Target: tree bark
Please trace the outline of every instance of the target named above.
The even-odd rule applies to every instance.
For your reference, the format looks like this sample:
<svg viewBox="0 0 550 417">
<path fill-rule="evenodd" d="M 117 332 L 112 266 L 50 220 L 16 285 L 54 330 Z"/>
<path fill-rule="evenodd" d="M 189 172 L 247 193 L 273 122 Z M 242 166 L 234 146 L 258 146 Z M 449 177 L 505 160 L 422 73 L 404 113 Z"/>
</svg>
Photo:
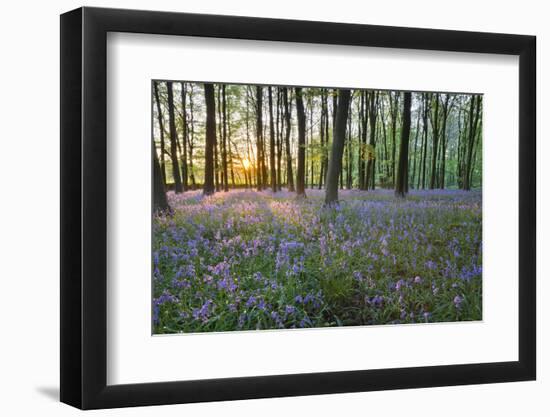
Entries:
<svg viewBox="0 0 550 417">
<path fill-rule="evenodd" d="M 206 82 L 204 85 L 206 112 L 206 128 L 205 151 L 205 168 L 203 192 L 204 195 L 210 195 L 215 192 L 214 177 L 214 144 L 216 140 L 216 124 L 215 101 L 214 85 Z"/>
<path fill-rule="evenodd" d="M 297 168 L 296 191 L 298 196 L 305 196 L 305 138 L 306 134 L 305 130 L 306 128 L 305 111 L 303 101 L 302 89 L 298 87 L 295 88 L 297 113 L 298 129 L 298 149 Z"/>
<path fill-rule="evenodd" d="M 398 103 L 399 93 L 395 92 L 390 94 L 390 106 L 391 120 L 392 142 L 392 148 L 391 169 L 392 183 L 395 184 L 396 174 L 396 146 L 397 148 L 396 139 L 396 129 L 398 109 Z"/>
<path fill-rule="evenodd" d="M 182 161 L 181 165 L 182 177 L 182 185 L 183 191 L 188 191 L 188 178 L 187 155 L 187 138 L 188 134 L 187 123 L 186 100 L 186 93 L 185 84 L 183 81 L 181 84 L 181 92 L 182 114 Z"/>
<path fill-rule="evenodd" d="M 263 166 L 262 162 L 263 158 L 262 140 L 263 134 L 262 106 L 262 96 L 263 94 L 261 86 L 256 86 L 256 146 L 257 181 L 257 188 L 260 192 L 264 188 L 263 177 Z"/>
<path fill-rule="evenodd" d="M 435 105 L 434 114 L 432 117 L 432 138 L 433 142 L 432 153 L 432 160 L 430 184 L 430 189 L 434 189 L 436 186 L 436 165 L 438 152 L 439 134 L 439 98 L 437 94 L 435 94 Z"/>
<path fill-rule="evenodd" d="M 294 182 L 294 178 L 292 162 L 291 150 L 290 146 L 291 124 L 291 112 L 288 94 L 289 91 L 287 87 L 283 89 L 284 115 L 286 124 L 285 139 L 286 165 L 287 163 L 287 186 L 289 192 L 295 192 Z"/>
<path fill-rule="evenodd" d="M 377 115 L 378 93 L 374 91 L 370 93 L 370 105 L 368 102 L 369 120 L 370 125 L 369 148 L 369 154 L 367 162 L 366 173 L 366 178 L 365 187 L 368 191 L 369 188 L 373 190 L 375 189 L 375 157 L 376 145 L 375 138 Z"/>
<path fill-rule="evenodd" d="M 402 123 L 400 147 L 398 167 L 397 168 L 397 175 L 395 189 L 396 196 L 400 197 L 404 197 L 408 191 L 407 186 L 408 156 L 411 115 L 411 92 L 405 92 L 404 94 Z"/>
<path fill-rule="evenodd" d="M 344 146 L 347 120 L 351 93 L 349 89 L 340 89 L 338 92 L 338 99 L 337 106 L 335 110 L 335 126 L 333 134 L 333 139 L 331 153 L 329 160 L 326 189 L 325 204 L 329 205 L 338 201 L 338 181 L 342 168 L 342 158 Z"/>
<path fill-rule="evenodd" d="M 227 114 L 226 91 L 226 86 L 224 83 L 221 88 L 222 88 L 222 159 L 223 181 L 223 188 L 224 192 L 227 192 L 229 188 L 228 185 L 228 174 L 227 151 Z"/>
<path fill-rule="evenodd" d="M 419 132 L 420 116 L 420 112 L 418 109 L 417 114 L 417 119 L 416 123 L 415 136 L 413 150 L 413 171 L 411 180 L 409 182 L 413 188 L 416 180 L 416 176 L 417 156 L 417 147 Z"/>
<path fill-rule="evenodd" d="M 163 184 L 166 184 L 166 172 L 164 160 L 165 145 L 164 130 L 164 124 L 162 112 L 161 108 L 160 99 L 158 88 L 158 82 L 154 80 L 153 84 L 154 88 L 155 100 L 157 108 L 157 114 L 159 126 L 160 136 L 160 146 L 161 150 L 160 155 L 161 155 L 160 162 L 160 171 L 162 175 L 162 180 Z"/>
<path fill-rule="evenodd" d="M 170 154 L 172 162 L 172 175 L 174 179 L 175 185 L 175 192 L 180 194 L 183 190 L 181 181 L 179 164 L 177 150 L 177 134 L 175 120 L 175 116 L 173 94 L 173 86 L 172 82 L 168 81 L 167 84 L 168 99 L 169 121 L 170 143 Z"/>
<path fill-rule="evenodd" d="M 270 121 L 269 125 L 270 133 L 270 153 L 269 157 L 270 169 L 270 180 L 272 192 L 277 192 L 276 170 L 275 161 L 275 134 L 274 130 L 273 109 L 273 105 L 272 88 L 270 85 L 268 88 L 268 101 L 270 116 Z"/>
<path fill-rule="evenodd" d="M 428 105 L 431 101 L 431 97 L 429 93 L 423 93 L 423 100 L 424 104 L 423 113 L 423 145 L 424 151 L 422 163 L 422 189 L 426 189 L 426 168 L 428 148 L 428 128 L 429 130 L 428 121 L 428 116 L 430 109 Z"/>
<path fill-rule="evenodd" d="M 165 189 L 165 184 L 163 179 L 159 161 L 154 140 L 152 140 L 153 168 L 153 211 L 156 212 L 169 212 L 170 210 L 169 203 L 168 205 Z"/>
</svg>

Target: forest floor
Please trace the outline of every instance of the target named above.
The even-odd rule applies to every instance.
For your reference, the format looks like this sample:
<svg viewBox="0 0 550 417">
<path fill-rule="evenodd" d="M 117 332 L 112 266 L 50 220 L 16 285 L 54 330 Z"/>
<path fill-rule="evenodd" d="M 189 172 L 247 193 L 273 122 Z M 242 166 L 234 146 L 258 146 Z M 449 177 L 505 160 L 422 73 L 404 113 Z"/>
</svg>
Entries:
<svg viewBox="0 0 550 417">
<path fill-rule="evenodd" d="M 324 191 L 308 189 L 306 199 L 297 199 L 294 193 L 282 192 L 234 190 L 204 198 L 199 190 L 181 194 L 167 193 L 174 212 L 173 216 L 156 216 L 153 220 L 153 317 L 154 333 L 193 332 L 438 322 L 482 320 L 482 196 L 480 191 L 468 192 L 453 190 L 411 191 L 406 199 L 397 199 L 390 190 L 363 191 L 353 190 L 339 192 L 340 204 L 328 208 L 323 206 Z"/>
</svg>

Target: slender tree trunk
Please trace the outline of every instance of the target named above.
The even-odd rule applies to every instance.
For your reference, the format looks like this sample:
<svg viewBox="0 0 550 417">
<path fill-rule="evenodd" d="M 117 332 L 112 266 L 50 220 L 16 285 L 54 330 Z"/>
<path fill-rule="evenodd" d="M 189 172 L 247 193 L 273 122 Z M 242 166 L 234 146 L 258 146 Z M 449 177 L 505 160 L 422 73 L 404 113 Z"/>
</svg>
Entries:
<svg viewBox="0 0 550 417">
<path fill-rule="evenodd" d="M 430 189 L 434 189 L 436 185 L 436 165 L 438 152 L 439 134 L 439 98 L 437 94 L 435 96 L 435 107 L 434 114 L 432 120 L 432 134 L 433 138 L 432 157 L 431 175 L 430 184 Z"/>
<path fill-rule="evenodd" d="M 279 88 L 277 88 L 276 115 L 276 148 L 277 152 L 276 165 L 276 169 L 277 173 L 276 178 L 276 182 L 277 190 L 280 191 L 283 189 L 281 184 L 282 178 L 281 170 L 282 166 L 282 123 L 281 100 L 281 92 Z"/>
<path fill-rule="evenodd" d="M 298 87 L 299 88 L 295 88 L 298 129 L 298 153 L 297 168 L 296 191 L 298 196 L 305 196 L 305 160 L 306 120 L 303 99 L 303 94 L 302 89 Z"/>
<path fill-rule="evenodd" d="M 352 150 L 352 137 L 353 131 L 352 133 L 353 126 L 352 122 L 353 116 L 353 99 L 354 95 L 352 92 L 350 99 L 350 104 L 348 121 L 347 144 L 347 157 L 346 180 L 346 188 L 351 190 L 352 186 L 353 159 Z"/>
<path fill-rule="evenodd" d="M 408 151 L 409 147 L 409 141 L 411 118 L 411 92 L 405 92 L 404 94 L 402 123 L 400 147 L 398 167 L 397 168 L 397 176 L 395 188 L 395 194 L 399 197 L 404 197 L 407 192 Z"/>
<path fill-rule="evenodd" d="M 428 116 L 430 109 L 428 105 L 431 101 L 431 95 L 428 93 L 423 93 L 424 108 L 423 119 L 423 123 L 424 145 L 423 143 L 424 151 L 422 165 L 422 188 L 425 189 L 426 187 L 426 167 L 428 148 L 428 128 L 429 130 L 428 121 Z"/>
<path fill-rule="evenodd" d="M 285 111 L 286 130 L 285 133 L 285 145 L 287 168 L 287 184 L 289 193 L 295 191 L 294 185 L 294 181 L 290 143 L 291 125 L 291 109 L 288 95 L 289 89 L 284 87 L 283 92 L 283 99 Z"/>
<path fill-rule="evenodd" d="M 227 152 L 227 115 L 226 92 L 226 86 L 224 83 L 221 87 L 222 91 L 222 159 L 223 181 L 223 188 L 224 192 L 227 192 L 229 188 L 228 185 L 228 175 Z"/>
<path fill-rule="evenodd" d="M 444 190 L 445 186 L 445 181 L 446 159 L 447 138 L 446 134 L 448 113 L 449 111 L 449 94 L 447 94 L 443 104 L 443 117 L 441 131 L 441 151 L 440 160 L 441 158 L 440 167 L 440 172 L 439 187 Z"/>
<path fill-rule="evenodd" d="M 230 104 L 226 104 L 226 117 L 225 117 L 227 125 L 227 151 L 228 157 L 229 173 L 231 180 L 231 184 L 234 189 L 235 187 L 235 176 L 233 158 L 233 154 L 231 148 L 231 139 L 232 135 L 231 126 L 231 114 L 228 109 Z"/>
<path fill-rule="evenodd" d="M 370 103 L 367 103 L 368 107 L 369 115 L 370 128 L 369 145 L 369 153 L 366 170 L 366 189 L 375 189 L 375 157 L 376 145 L 375 138 L 377 115 L 378 93 L 374 92 L 369 93 Z"/>
<path fill-rule="evenodd" d="M 416 176 L 417 156 L 417 145 L 419 133 L 420 113 L 418 110 L 417 115 L 417 119 L 415 132 L 415 136 L 413 150 L 413 170 L 412 177 L 409 183 L 410 183 L 413 188 L 416 180 Z"/>
<path fill-rule="evenodd" d="M 269 157 L 270 169 L 270 180 L 271 184 L 272 192 L 277 192 L 276 172 L 275 159 L 275 133 L 274 128 L 273 109 L 273 105 L 272 88 L 270 85 L 268 88 L 268 101 L 270 117 L 269 129 L 270 131 L 270 153 Z"/>
<path fill-rule="evenodd" d="M 396 175 L 396 150 L 397 146 L 396 141 L 396 129 L 398 109 L 398 103 L 399 93 L 395 92 L 396 93 L 390 93 L 390 108 L 391 116 L 392 146 L 391 170 L 392 180 L 392 185 L 395 185 Z"/>
<path fill-rule="evenodd" d="M 361 128 L 360 133 L 360 139 L 359 158 L 358 163 L 359 189 L 363 190 L 367 189 L 366 178 L 366 174 L 368 154 L 366 147 L 367 145 L 368 108 L 369 92 L 367 91 L 361 91 L 361 95 L 360 124 Z"/>
<path fill-rule="evenodd" d="M 389 183 L 390 179 L 390 172 L 389 155 L 387 145 L 387 133 L 385 111 L 384 100 L 383 97 L 380 103 L 379 110 L 381 119 L 383 142 L 383 157 L 384 165 L 385 173 L 384 175 L 385 179 L 384 183 Z"/>
<path fill-rule="evenodd" d="M 325 172 L 326 147 L 328 141 L 326 140 L 325 131 L 326 105 L 326 93 L 325 89 L 321 89 L 321 111 L 320 128 L 319 132 L 320 136 L 321 155 L 320 166 L 319 180 L 318 189 L 322 189 Z"/>
<path fill-rule="evenodd" d="M 214 85 L 206 82 L 204 85 L 206 112 L 206 128 L 205 151 L 205 170 L 203 191 L 204 195 L 210 195 L 215 192 L 214 177 L 214 144 L 216 140 L 216 123 L 215 100 Z"/>
<path fill-rule="evenodd" d="M 189 149 L 189 166 L 191 186 L 194 191 L 196 188 L 196 181 L 195 177 L 194 164 L 193 153 L 195 144 L 194 137 L 194 102 L 193 98 L 194 94 L 193 93 L 194 89 L 192 84 L 190 85 L 189 96 L 190 126 L 188 147 Z"/>
<path fill-rule="evenodd" d="M 246 107 L 245 111 L 246 141 L 246 145 L 248 165 L 248 169 L 243 166 L 243 169 L 248 172 L 250 188 L 253 188 L 254 184 L 254 179 L 253 181 L 254 173 L 254 166 L 251 155 L 252 154 L 251 149 L 252 145 L 250 139 L 249 114 L 250 114 L 249 108 L 250 96 L 248 86 L 246 89 Z"/>
<path fill-rule="evenodd" d="M 164 160 L 165 145 L 164 130 L 164 124 L 159 95 L 158 86 L 159 82 L 155 81 L 153 83 L 154 88 L 155 100 L 157 108 L 157 113 L 159 126 L 160 136 L 160 171 L 162 175 L 162 180 L 163 184 L 166 184 L 166 172 Z"/>
<path fill-rule="evenodd" d="M 158 158 L 155 143 L 153 138 L 152 141 L 153 167 L 153 179 L 154 183 L 153 190 L 153 212 L 169 212 L 170 208 L 168 204 L 165 190 L 165 186 Z"/>
<path fill-rule="evenodd" d="M 218 144 L 218 139 L 223 139 L 223 123 L 222 104 L 222 100 L 221 93 L 222 89 L 221 84 L 214 88 L 217 93 L 216 109 L 217 113 L 217 135 L 216 139 L 214 143 L 214 174 L 215 187 L 216 191 L 221 191 L 223 187 L 224 178 L 223 177 L 223 170 L 220 169 L 221 151 L 221 144 L 222 143 Z"/>
<path fill-rule="evenodd" d="M 314 154 L 313 131 L 313 97 L 311 91 L 308 98 L 309 110 L 309 130 L 310 136 L 309 145 L 309 149 L 308 153 L 310 161 L 310 169 L 309 182 L 310 188 L 314 188 Z"/>
<path fill-rule="evenodd" d="M 187 155 L 187 139 L 188 133 L 187 124 L 186 101 L 186 95 L 185 84 L 183 81 L 181 84 L 181 92 L 182 114 L 182 159 L 181 163 L 182 177 L 182 183 L 183 191 L 187 191 L 189 187 L 188 186 L 188 178 Z"/>
<path fill-rule="evenodd" d="M 172 161 L 172 175 L 174 179 L 175 185 L 175 192 L 180 194 L 183 190 L 182 187 L 178 157 L 177 150 L 177 134 L 175 122 L 175 116 L 173 94 L 173 86 L 171 81 L 167 82 L 168 102 L 169 120 L 170 142 L 170 154 Z"/>
<path fill-rule="evenodd" d="M 328 169 L 325 200 L 325 204 L 329 205 L 338 201 L 338 181 L 342 168 L 342 158 L 344 146 L 347 120 L 351 93 L 350 89 L 342 89 L 338 91 L 338 99 L 337 106 L 335 110 L 335 123 L 332 146 Z"/>
<path fill-rule="evenodd" d="M 263 187 L 263 171 L 262 160 L 263 156 L 262 143 L 263 130 L 262 109 L 262 87 L 258 86 L 256 88 L 256 133 L 257 137 L 256 140 L 257 178 L 257 189 L 262 191 Z"/>
</svg>

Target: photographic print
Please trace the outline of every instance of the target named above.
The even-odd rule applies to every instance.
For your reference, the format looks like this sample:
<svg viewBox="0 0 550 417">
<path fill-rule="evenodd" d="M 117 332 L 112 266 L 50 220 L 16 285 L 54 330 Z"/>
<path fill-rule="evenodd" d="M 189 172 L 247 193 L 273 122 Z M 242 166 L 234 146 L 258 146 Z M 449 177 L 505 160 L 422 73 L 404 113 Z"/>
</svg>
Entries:
<svg viewBox="0 0 550 417">
<path fill-rule="evenodd" d="M 482 151 L 483 95 L 477 94 L 297 86 L 259 85 L 173 80 L 153 80 L 151 85 L 152 159 L 152 334 L 162 334 L 453 322 L 482 320 Z"/>
</svg>

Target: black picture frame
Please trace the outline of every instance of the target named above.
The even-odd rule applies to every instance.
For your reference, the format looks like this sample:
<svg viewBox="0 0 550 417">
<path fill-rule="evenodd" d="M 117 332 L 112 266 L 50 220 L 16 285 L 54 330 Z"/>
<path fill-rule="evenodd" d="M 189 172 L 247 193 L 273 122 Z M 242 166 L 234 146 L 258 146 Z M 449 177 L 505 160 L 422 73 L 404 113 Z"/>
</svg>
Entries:
<svg viewBox="0 0 550 417">
<path fill-rule="evenodd" d="M 61 15 L 61 310 L 61 401 L 82 409 L 90 409 L 335 393 L 533 380 L 536 376 L 536 120 L 536 38 L 531 36 L 334 23 L 226 16 L 95 8 L 84 7 Z M 514 55 L 519 56 L 519 294 L 519 361 L 505 362 L 266 376 L 107 386 L 107 304 L 106 246 L 107 242 L 107 180 L 106 41 L 108 32 L 122 32 L 328 44 Z"/>
</svg>

